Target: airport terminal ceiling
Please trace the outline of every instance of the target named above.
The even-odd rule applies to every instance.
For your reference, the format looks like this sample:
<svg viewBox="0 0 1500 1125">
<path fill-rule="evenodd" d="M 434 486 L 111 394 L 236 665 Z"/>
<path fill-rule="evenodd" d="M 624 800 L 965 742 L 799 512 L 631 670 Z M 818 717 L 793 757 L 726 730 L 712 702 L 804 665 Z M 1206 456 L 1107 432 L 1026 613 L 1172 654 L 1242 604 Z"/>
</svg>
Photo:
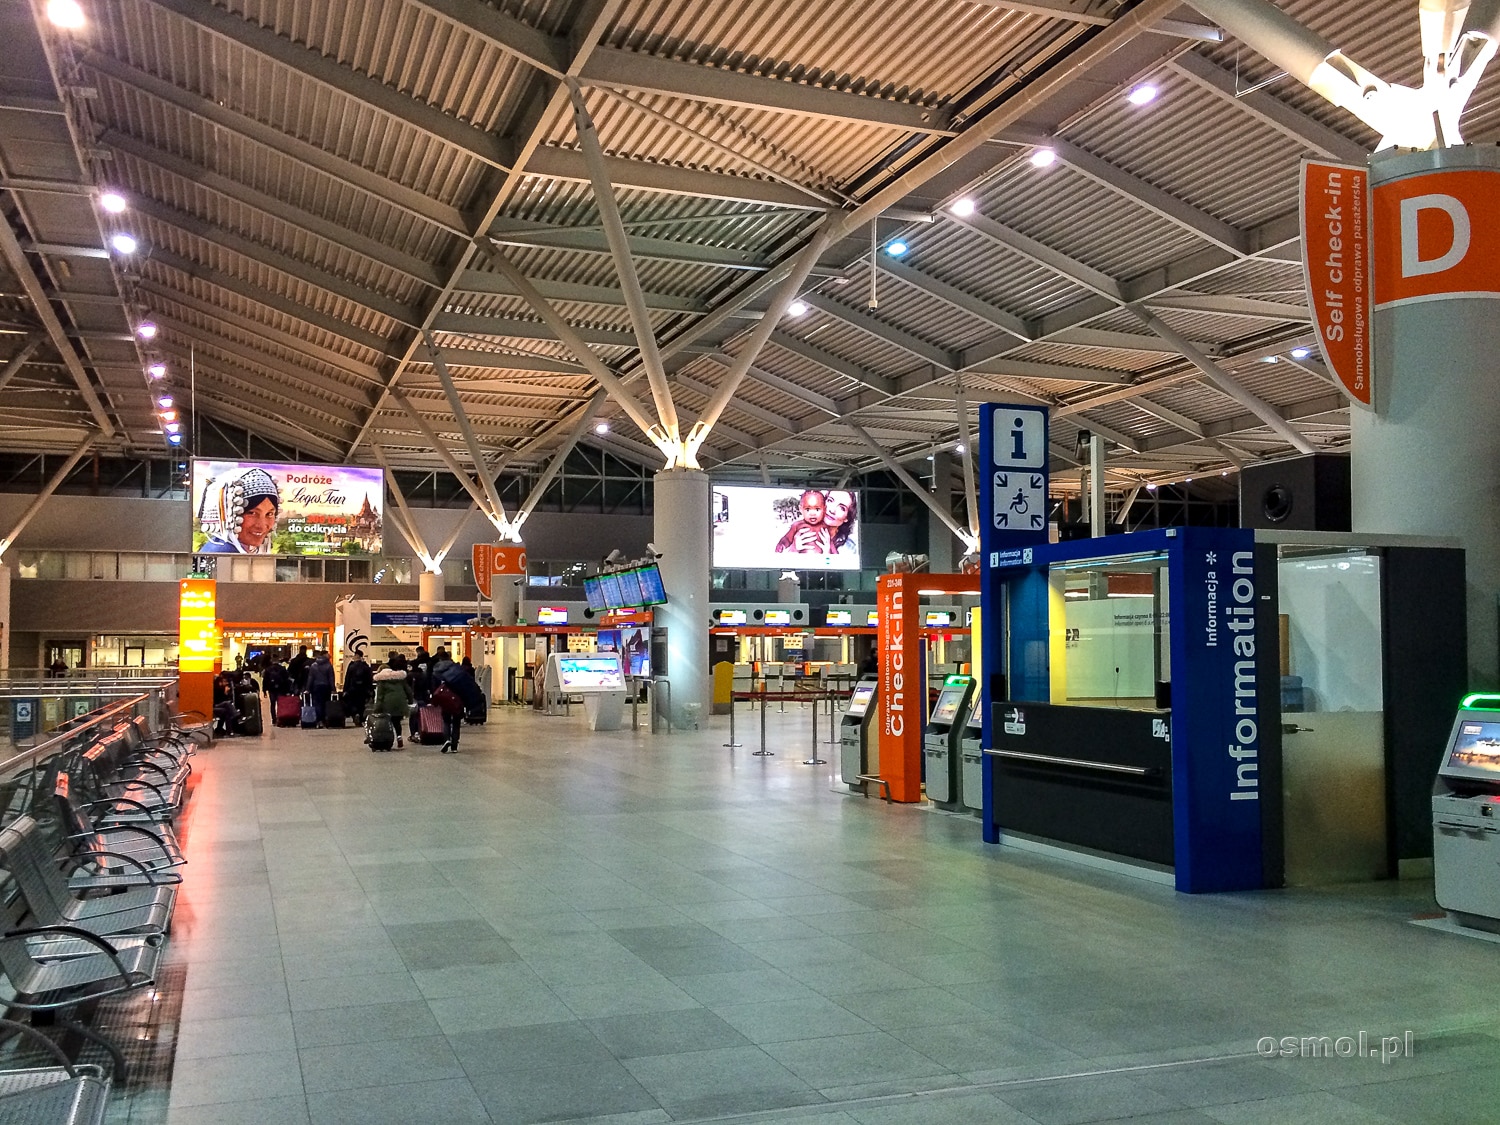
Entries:
<svg viewBox="0 0 1500 1125">
<path fill-rule="evenodd" d="M 47 1 L 0 0 L 0 450 L 70 451 L 92 434 L 92 449 L 142 455 L 192 448 L 196 412 L 323 460 L 420 468 L 543 466 L 573 438 L 655 468 L 664 458 L 646 428 L 714 421 L 696 457 L 720 479 L 856 472 L 881 465 L 876 449 L 912 463 L 970 440 L 981 401 L 1042 402 L 1052 407 L 1054 480 L 1068 487 L 1085 428 L 1108 441 L 1108 486 L 1115 494 L 1302 451 L 1348 448 L 1348 402 L 1315 356 L 1299 263 L 1297 178 L 1303 156 L 1362 162 L 1379 138 L 1185 3 L 1093 0 L 278 0 L 77 0 L 79 28 L 56 27 Z M 1387 80 L 1420 84 L 1422 57 L 1415 0 L 1283 0 L 1281 10 Z M 1483 77 L 1463 121 L 1468 141 L 1500 138 L 1499 76 Z"/>
</svg>

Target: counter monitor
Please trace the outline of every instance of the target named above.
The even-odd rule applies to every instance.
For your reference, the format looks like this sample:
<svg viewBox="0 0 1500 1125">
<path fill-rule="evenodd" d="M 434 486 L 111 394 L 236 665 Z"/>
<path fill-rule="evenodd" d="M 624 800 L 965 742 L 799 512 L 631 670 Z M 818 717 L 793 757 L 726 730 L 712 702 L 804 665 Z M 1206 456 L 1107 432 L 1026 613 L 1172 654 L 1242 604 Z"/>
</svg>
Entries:
<svg viewBox="0 0 1500 1125">
<path fill-rule="evenodd" d="M 878 610 L 867 610 L 866 627 L 876 627 L 879 623 L 879 614 Z"/>
<path fill-rule="evenodd" d="M 828 626 L 847 626 L 852 624 L 852 615 L 850 610 L 843 610 L 827 609 L 825 621 Z"/>
<path fill-rule="evenodd" d="M 775 626 L 782 626 L 791 624 L 791 615 L 790 611 L 784 610 L 767 610 L 764 619 L 766 625 Z"/>
<path fill-rule="evenodd" d="M 742 625 L 746 624 L 746 614 L 744 610 L 720 610 L 718 614 L 718 624 L 722 626 L 725 625 Z"/>
<path fill-rule="evenodd" d="M 924 622 L 927 627 L 940 627 L 951 626 L 954 622 L 954 614 L 950 611 L 936 611 L 930 610 L 926 612 Z"/>
<path fill-rule="evenodd" d="M 536 624 L 541 625 L 566 625 L 568 621 L 568 611 L 565 607 L 543 606 L 538 606 L 536 610 Z"/>
</svg>

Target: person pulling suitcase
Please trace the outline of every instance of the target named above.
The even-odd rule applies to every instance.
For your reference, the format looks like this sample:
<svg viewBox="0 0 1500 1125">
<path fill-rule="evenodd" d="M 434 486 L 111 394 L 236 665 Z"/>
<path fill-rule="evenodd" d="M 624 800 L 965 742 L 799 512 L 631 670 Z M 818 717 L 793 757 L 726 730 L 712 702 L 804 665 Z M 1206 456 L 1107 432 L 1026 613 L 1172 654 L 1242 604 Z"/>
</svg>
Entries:
<svg viewBox="0 0 1500 1125">
<path fill-rule="evenodd" d="M 447 739 L 442 748 L 443 753 L 458 753 L 460 737 L 466 713 L 484 704 L 483 694 L 473 677 L 463 665 L 450 663 L 440 673 L 437 686 L 433 693 L 433 701 L 442 709 L 447 726 Z"/>
<path fill-rule="evenodd" d="M 405 671 L 402 667 L 397 654 L 393 654 L 389 664 L 373 675 L 375 695 L 372 711 L 388 716 L 395 729 L 395 749 L 405 748 L 401 732 L 414 699 L 412 690 Z"/>
</svg>

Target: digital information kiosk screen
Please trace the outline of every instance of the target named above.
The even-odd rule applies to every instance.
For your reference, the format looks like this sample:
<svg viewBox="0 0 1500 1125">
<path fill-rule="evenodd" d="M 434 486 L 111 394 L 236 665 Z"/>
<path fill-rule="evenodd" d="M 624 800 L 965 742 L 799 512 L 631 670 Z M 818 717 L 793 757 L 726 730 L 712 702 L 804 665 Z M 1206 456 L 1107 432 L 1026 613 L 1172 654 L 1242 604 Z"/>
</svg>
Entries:
<svg viewBox="0 0 1500 1125">
<path fill-rule="evenodd" d="M 1442 773 L 1500 782 L 1500 721 L 1482 721 L 1465 716 L 1460 718 Z"/>
<path fill-rule="evenodd" d="M 858 717 L 865 714 L 874 697 L 876 685 L 863 683 L 856 686 L 852 693 L 848 705 L 847 714 Z"/>
<path fill-rule="evenodd" d="M 594 654 L 558 655 L 558 672 L 561 685 L 565 690 L 625 690 L 622 665 L 619 653 L 592 653 Z"/>
<path fill-rule="evenodd" d="M 955 721 L 958 711 L 963 699 L 963 694 L 961 690 L 945 689 L 940 694 L 931 716 L 931 722 L 951 724 Z"/>
</svg>

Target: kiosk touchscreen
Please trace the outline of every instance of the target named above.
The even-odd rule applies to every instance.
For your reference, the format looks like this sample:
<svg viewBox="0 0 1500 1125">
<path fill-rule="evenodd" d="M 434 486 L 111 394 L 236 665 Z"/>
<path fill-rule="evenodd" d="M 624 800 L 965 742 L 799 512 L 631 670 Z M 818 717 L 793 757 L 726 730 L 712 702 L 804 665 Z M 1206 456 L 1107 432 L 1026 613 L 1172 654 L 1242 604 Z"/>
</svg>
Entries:
<svg viewBox="0 0 1500 1125">
<path fill-rule="evenodd" d="M 549 658 L 545 685 L 547 690 L 564 695 L 579 695 L 583 697 L 589 728 L 598 731 L 619 730 L 626 692 L 625 670 L 619 652 L 597 652 L 593 653 L 553 653 Z"/>
<path fill-rule="evenodd" d="M 864 678 L 854 687 L 840 724 L 840 779 L 852 788 L 863 788 L 859 775 L 878 773 L 877 749 L 868 736 L 878 709 L 877 696 L 877 680 Z"/>
<path fill-rule="evenodd" d="M 1469 696 L 1460 708 L 1436 780 L 1432 802 L 1434 833 L 1434 886 L 1436 901 L 1458 924 L 1500 932 L 1500 879 L 1496 873 L 1500 858 L 1500 696 Z"/>
<path fill-rule="evenodd" d="M 968 715 L 970 699 L 974 684 L 972 677 L 961 675 L 948 675 L 944 680 L 925 729 L 923 743 L 926 794 L 929 800 L 941 805 L 951 805 L 957 800 L 958 764 L 962 734 Z"/>
<path fill-rule="evenodd" d="M 960 753 L 961 759 L 959 799 L 962 805 L 976 814 L 981 814 L 983 802 L 982 767 L 982 710 L 976 699 L 972 701 L 960 741 Z"/>
</svg>

